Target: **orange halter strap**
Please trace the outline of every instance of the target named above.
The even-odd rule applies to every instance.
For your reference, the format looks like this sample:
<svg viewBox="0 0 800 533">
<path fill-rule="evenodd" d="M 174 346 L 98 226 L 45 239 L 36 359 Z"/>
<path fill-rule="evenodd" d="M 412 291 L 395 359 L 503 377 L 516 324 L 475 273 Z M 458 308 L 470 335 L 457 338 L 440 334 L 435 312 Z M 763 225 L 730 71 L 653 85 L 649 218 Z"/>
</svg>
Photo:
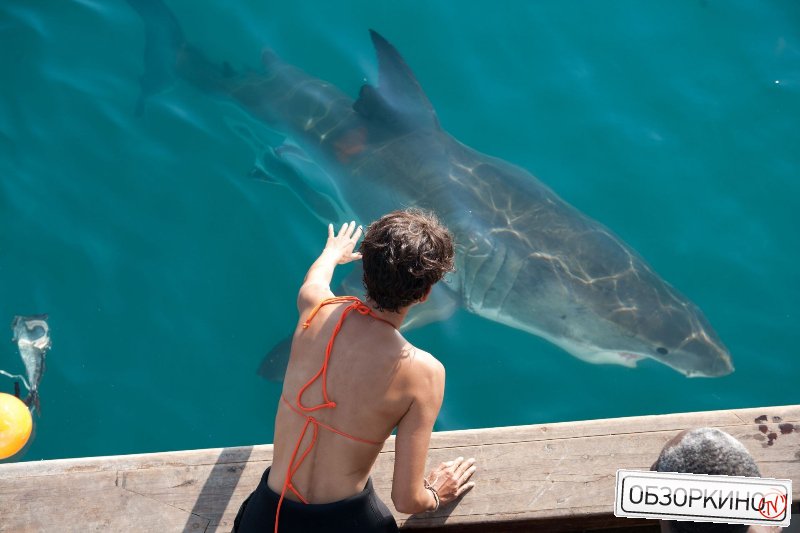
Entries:
<svg viewBox="0 0 800 533">
<path fill-rule="evenodd" d="M 299 492 L 293 484 L 292 479 L 316 443 L 320 427 L 354 441 L 374 445 L 380 445 L 384 443 L 360 438 L 341 431 L 316 419 L 308 413 L 322 409 L 331 409 L 336 407 L 336 403 L 329 398 L 327 390 L 327 374 L 330 357 L 335 340 L 346 318 L 351 311 L 355 311 L 363 315 L 367 315 L 395 327 L 390 322 L 376 315 L 372 310 L 356 297 L 350 296 L 327 298 L 316 306 L 302 325 L 303 329 L 307 329 L 319 310 L 325 305 L 349 302 L 335 326 L 326 348 L 323 364 L 319 370 L 298 392 L 294 406 L 285 396 L 281 395 L 282 399 L 290 409 L 306 419 L 305 423 L 292 453 L 277 507 L 274 532 L 277 533 L 280 510 L 287 490 L 291 490 L 304 505 L 309 503 Z M 323 402 L 312 406 L 305 406 L 302 401 L 302 397 L 306 390 L 322 377 L 322 390 Z M 297 460 L 297 455 L 307 431 L 310 426 L 313 430 L 311 441 Z"/>
</svg>

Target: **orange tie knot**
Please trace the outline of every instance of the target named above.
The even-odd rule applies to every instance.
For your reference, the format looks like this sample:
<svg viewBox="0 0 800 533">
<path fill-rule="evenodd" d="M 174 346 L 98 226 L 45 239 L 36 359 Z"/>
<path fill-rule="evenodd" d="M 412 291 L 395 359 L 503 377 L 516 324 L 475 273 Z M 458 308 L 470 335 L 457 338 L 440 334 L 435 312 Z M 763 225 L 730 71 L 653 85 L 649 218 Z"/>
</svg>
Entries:
<svg viewBox="0 0 800 533">
<path fill-rule="evenodd" d="M 370 314 L 370 308 L 363 304 L 357 304 L 355 308 L 356 311 L 363 315 L 367 315 Z"/>
</svg>

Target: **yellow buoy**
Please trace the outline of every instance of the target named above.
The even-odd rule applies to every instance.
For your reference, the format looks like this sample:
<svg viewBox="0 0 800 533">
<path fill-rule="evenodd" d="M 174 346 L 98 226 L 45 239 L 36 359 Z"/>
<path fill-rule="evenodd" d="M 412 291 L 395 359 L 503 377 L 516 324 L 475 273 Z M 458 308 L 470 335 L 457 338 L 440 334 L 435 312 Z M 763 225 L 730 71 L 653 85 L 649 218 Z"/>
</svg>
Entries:
<svg viewBox="0 0 800 533">
<path fill-rule="evenodd" d="M 31 414 L 27 406 L 18 398 L 12 395 L 5 393 L 0 393 L 0 459 L 5 459 L 12 456 L 21 450 L 25 445 L 30 437 L 32 429 L 32 419 Z"/>
</svg>

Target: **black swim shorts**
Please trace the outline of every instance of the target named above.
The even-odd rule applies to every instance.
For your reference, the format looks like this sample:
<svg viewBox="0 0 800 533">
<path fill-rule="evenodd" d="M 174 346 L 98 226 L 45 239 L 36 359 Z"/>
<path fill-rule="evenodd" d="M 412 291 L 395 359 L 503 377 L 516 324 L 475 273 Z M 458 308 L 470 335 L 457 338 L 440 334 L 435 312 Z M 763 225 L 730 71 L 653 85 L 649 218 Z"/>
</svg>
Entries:
<svg viewBox="0 0 800 533">
<path fill-rule="evenodd" d="M 387 506 L 377 497 L 370 477 L 362 492 L 346 499 L 326 504 L 305 504 L 284 498 L 281 508 L 279 529 L 280 533 L 309 532 L 386 533 L 399 531 L 397 525 Z M 233 533 L 273 532 L 276 511 L 280 496 L 266 485 L 270 469 L 268 467 L 254 492 L 242 503 L 234 522 Z"/>
</svg>

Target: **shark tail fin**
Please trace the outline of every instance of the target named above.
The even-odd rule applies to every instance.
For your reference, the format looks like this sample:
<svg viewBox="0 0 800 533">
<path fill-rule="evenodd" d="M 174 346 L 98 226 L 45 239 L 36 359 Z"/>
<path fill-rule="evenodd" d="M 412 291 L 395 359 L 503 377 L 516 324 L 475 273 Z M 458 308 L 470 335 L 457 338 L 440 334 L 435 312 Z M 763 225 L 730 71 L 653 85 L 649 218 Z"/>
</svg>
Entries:
<svg viewBox="0 0 800 533">
<path fill-rule="evenodd" d="M 169 88 L 174 83 L 176 60 L 180 50 L 185 44 L 183 32 L 177 20 L 171 10 L 160 0 L 127 0 L 128 4 L 138 13 L 144 22 L 145 28 L 144 72 L 140 79 L 141 89 L 136 105 L 135 112 L 136 116 L 143 116 L 148 98 Z"/>
<path fill-rule="evenodd" d="M 410 68 L 395 47 L 376 31 L 370 30 L 371 38 L 377 54 L 379 71 L 377 88 L 368 84 L 363 86 L 353 108 L 356 112 L 371 120 L 381 122 L 396 129 L 407 130 L 423 127 L 438 128 L 439 122 L 433 107 Z"/>
<path fill-rule="evenodd" d="M 145 72 L 141 77 L 141 90 L 135 111 L 137 116 L 143 115 L 148 98 L 169 88 L 178 76 L 210 92 L 225 93 L 229 91 L 232 83 L 236 83 L 237 74 L 229 63 L 214 64 L 198 49 L 187 42 L 180 24 L 172 11 L 160 0 L 126 0 L 138 12 L 144 22 L 146 35 L 144 55 Z"/>
</svg>

